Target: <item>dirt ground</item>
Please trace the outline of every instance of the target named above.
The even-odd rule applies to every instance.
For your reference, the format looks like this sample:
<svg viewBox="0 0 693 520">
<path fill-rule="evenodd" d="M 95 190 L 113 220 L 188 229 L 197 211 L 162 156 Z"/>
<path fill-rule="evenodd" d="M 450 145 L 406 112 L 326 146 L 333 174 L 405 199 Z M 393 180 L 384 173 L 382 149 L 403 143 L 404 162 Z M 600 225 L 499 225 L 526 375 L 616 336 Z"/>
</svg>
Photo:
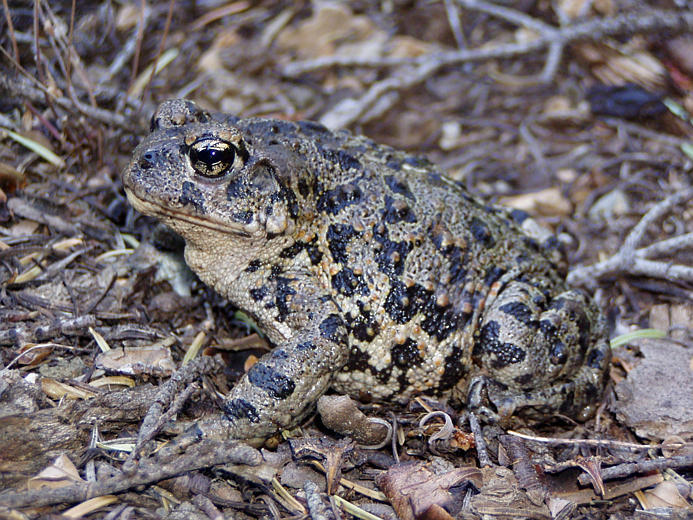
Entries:
<svg viewBox="0 0 693 520">
<path fill-rule="evenodd" d="M 684 1 L 568 0 L 488 3 L 483 0 L 348 2 L 75 2 L 4 2 L 0 23 L 0 383 L 0 517 L 5 518 L 426 518 L 690 518 L 693 493 L 693 356 L 691 334 L 693 319 L 693 11 Z M 557 236 L 565 247 L 569 282 L 593 294 L 607 318 L 614 355 L 607 398 L 595 418 L 581 425 L 560 417 L 532 425 L 514 424 L 512 433 L 495 425 L 477 425 L 443 403 L 419 398 L 407 404 L 329 402 L 343 413 L 382 419 L 395 430 L 394 440 L 370 450 L 327 428 L 324 414 L 258 450 L 235 443 L 189 437 L 196 419 L 218 415 L 221 396 L 268 346 L 249 319 L 199 282 L 182 261 L 180 239 L 128 207 L 119 176 L 160 100 L 188 97 L 204 107 L 241 115 L 318 121 L 332 129 L 345 129 L 431 159 L 471 191 L 492 201 L 527 211 Z"/>
</svg>

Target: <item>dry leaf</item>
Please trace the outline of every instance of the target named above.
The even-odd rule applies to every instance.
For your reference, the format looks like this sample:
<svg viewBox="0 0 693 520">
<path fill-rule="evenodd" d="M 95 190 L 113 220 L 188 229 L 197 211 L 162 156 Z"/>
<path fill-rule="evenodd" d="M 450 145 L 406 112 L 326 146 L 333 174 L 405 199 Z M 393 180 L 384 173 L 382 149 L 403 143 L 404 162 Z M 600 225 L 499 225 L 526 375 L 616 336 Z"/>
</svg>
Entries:
<svg viewBox="0 0 693 520">
<path fill-rule="evenodd" d="M 403 520 L 410 520 L 427 518 L 433 506 L 454 508 L 457 497 L 449 490 L 454 487 L 461 494 L 465 486 L 472 485 L 477 489 L 481 489 L 482 483 L 482 475 L 478 468 L 472 467 L 457 468 L 451 471 L 436 475 L 428 465 L 421 462 L 405 462 L 393 466 L 386 472 L 380 474 L 376 479 L 376 484 L 381 488 L 392 504 L 399 518 Z M 436 514 L 441 511 L 436 507 L 430 513 L 435 518 L 441 518 Z"/>
<path fill-rule="evenodd" d="M 172 358 L 170 349 L 165 346 L 160 346 L 154 345 L 149 347 L 127 348 L 113 348 L 98 355 L 95 362 L 97 368 L 101 368 L 110 371 L 128 375 L 150 374 L 151 375 L 171 375 L 176 368 L 175 364 Z"/>
<path fill-rule="evenodd" d="M 36 476 L 28 480 L 27 484 L 28 490 L 35 490 L 44 487 L 53 489 L 63 487 L 78 482 L 85 482 L 81 478 L 76 468 L 72 462 L 67 456 L 63 454 L 57 457 L 53 463 L 42 471 Z"/>
<path fill-rule="evenodd" d="M 35 366 L 46 358 L 53 351 L 54 343 L 49 343 L 41 344 L 27 343 L 21 347 L 20 351 L 21 355 L 17 358 L 16 362 L 21 365 L 25 365 L 31 367 Z"/>
<path fill-rule="evenodd" d="M 63 383 L 51 378 L 45 377 L 41 379 L 42 391 L 49 397 L 55 399 L 67 398 L 70 399 L 88 399 L 93 397 L 97 394 L 88 390 Z"/>
<path fill-rule="evenodd" d="M 386 33 L 382 31 L 366 16 L 353 14 L 346 5 L 326 3 L 317 5 L 311 17 L 303 21 L 297 26 L 288 26 L 281 31 L 277 38 L 277 44 L 285 50 L 295 52 L 300 58 L 315 58 L 324 56 L 341 55 L 368 57 L 373 57 L 381 54 L 384 45 L 388 38 Z"/>
<path fill-rule="evenodd" d="M 563 196 L 560 189 L 556 187 L 552 187 L 540 191 L 512 196 L 504 197 L 500 200 L 500 204 L 516 209 L 523 210 L 532 215 L 549 216 L 566 216 L 571 214 L 572 210 L 572 205 L 570 201 Z"/>
<path fill-rule="evenodd" d="M 98 497 L 92 498 L 63 512 L 62 517 L 78 519 L 83 517 L 93 512 L 103 508 L 117 501 L 119 499 L 114 495 L 105 495 Z"/>
<path fill-rule="evenodd" d="M 590 66 L 592 74 L 603 83 L 609 85 L 622 85 L 628 83 L 635 83 L 648 90 L 654 91 L 665 88 L 668 80 L 666 69 L 658 59 L 648 51 L 643 49 L 629 49 L 627 45 L 620 44 L 613 41 L 605 41 L 600 43 L 585 42 L 574 45 L 574 52 Z"/>
<path fill-rule="evenodd" d="M 659 484 L 653 489 L 644 491 L 641 496 L 642 505 L 646 509 L 665 508 L 688 509 L 690 506 L 687 501 L 680 493 L 674 482 L 670 481 L 664 481 Z"/>
</svg>

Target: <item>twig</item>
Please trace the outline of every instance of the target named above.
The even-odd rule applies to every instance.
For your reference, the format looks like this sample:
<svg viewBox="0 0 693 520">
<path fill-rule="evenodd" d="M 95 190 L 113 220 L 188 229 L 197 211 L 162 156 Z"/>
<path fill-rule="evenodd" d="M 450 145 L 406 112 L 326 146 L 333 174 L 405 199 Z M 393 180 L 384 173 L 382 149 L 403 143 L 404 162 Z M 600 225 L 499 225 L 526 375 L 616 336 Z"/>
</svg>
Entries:
<svg viewBox="0 0 693 520">
<path fill-rule="evenodd" d="M 131 452 L 123 465 L 123 472 L 129 473 L 135 470 L 136 463 L 141 453 L 143 446 L 155 436 L 168 419 L 177 413 L 195 388 L 191 386 L 183 389 L 181 394 L 181 386 L 187 385 L 202 373 L 209 369 L 212 363 L 211 359 L 200 357 L 178 369 L 160 388 L 154 400 L 141 424 L 135 448 Z M 165 414 L 164 411 L 172 401 L 173 403 Z"/>
<path fill-rule="evenodd" d="M 282 69 L 285 76 L 296 76 L 309 71 L 332 66 L 358 66 L 362 67 L 407 66 L 399 74 L 373 84 L 369 89 L 356 100 L 345 100 L 323 116 L 320 121 L 331 129 L 343 128 L 363 118 L 387 93 L 409 88 L 425 80 L 443 67 L 468 62 L 510 57 L 549 48 L 549 54 L 539 80 L 543 82 L 551 81 L 560 62 L 564 47 L 571 42 L 579 40 L 598 40 L 606 36 L 653 30 L 681 31 L 693 27 L 693 13 L 681 11 L 652 10 L 627 13 L 610 18 L 591 20 L 566 27 L 556 28 L 514 10 L 505 8 L 480 0 L 460 0 L 464 6 L 490 13 L 512 22 L 521 24 L 539 32 L 539 36 L 532 41 L 499 45 L 493 48 L 467 49 L 444 53 L 429 54 L 412 59 L 390 58 L 360 58 L 336 56 L 288 64 Z M 383 101 L 384 106 L 379 106 L 379 113 L 391 107 L 397 101 L 398 95 Z"/>
<path fill-rule="evenodd" d="M 32 327 L 22 324 L 4 330 L 0 330 L 0 345 L 22 345 L 28 343 L 39 342 L 60 335 L 71 336 L 84 335 L 86 330 L 90 327 L 94 327 L 98 324 L 95 315 L 87 315 L 71 318 L 57 318 L 47 325 L 43 325 Z"/>
<path fill-rule="evenodd" d="M 629 462 L 606 468 L 601 470 L 601 476 L 604 480 L 624 477 L 629 476 L 635 473 L 643 473 L 670 468 L 693 467 L 693 454 L 687 454 L 670 457 L 660 457 L 655 459 L 636 462 Z M 578 477 L 579 482 L 583 485 L 589 483 L 589 477 L 583 474 Z"/>
<path fill-rule="evenodd" d="M 223 464 L 234 464 L 257 465 L 261 463 L 263 457 L 257 450 L 239 442 L 224 442 L 209 440 L 198 445 L 189 447 L 187 451 L 169 460 L 161 460 L 157 458 L 147 459 L 146 463 L 142 463 L 132 475 L 123 474 L 95 483 L 80 483 L 50 490 L 44 489 L 0 495 L 0 505 L 10 508 L 39 507 L 60 503 L 80 502 L 94 497 L 121 492 L 136 486 L 149 484 L 173 477 L 191 471 Z"/>
<path fill-rule="evenodd" d="M 18 62 L 20 58 L 18 47 L 13 24 L 10 11 L 7 0 L 2 0 L 7 25 L 10 38 L 12 45 L 13 52 L 15 60 Z"/>
<path fill-rule="evenodd" d="M 513 431 L 507 431 L 508 434 L 527 440 L 537 442 L 553 445 L 574 445 L 590 447 L 603 447 L 613 449 L 627 449 L 635 451 L 641 451 L 652 449 L 660 449 L 662 445 L 656 444 L 638 444 L 611 440 L 589 439 L 566 439 L 537 436 L 528 435 Z"/>
<path fill-rule="evenodd" d="M 459 11 L 453 0 L 444 0 L 444 4 L 449 25 L 455 39 L 458 49 L 464 49 L 467 45 L 460 21 Z"/>
<path fill-rule="evenodd" d="M 76 99 L 71 99 L 63 97 L 55 97 L 54 93 L 39 82 L 23 68 L 0 46 L 0 53 L 4 54 L 24 76 L 38 86 L 34 88 L 25 81 L 20 81 L 15 77 L 0 73 L 0 92 L 4 90 L 11 96 L 15 96 L 39 104 L 45 104 L 47 99 L 52 101 L 59 106 L 71 112 L 79 112 L 92 119 L 119 127 L 135 134 L 141 130 L 135 123 L 121 115 L 98 107 L 94 107 L 85 104 Z"/>
<path fill-rule="evenodd" d="M 687 234 L 677 236 L 657 242 L 648 246 L 636 250 L 634 254 L 638 257 L 645 258 L 656 257 L 665 254 L 670 254 L 677 251 L 690 248 L 693 248 L 693 233 L 685 233 Z"/>
<path fill-rule="evenodd" d="M 635 249 L 642 241 L 648 227 L 654 222 L 669 212 L 677 205 L 687 201 L 693 197 L 693 189 L 687 189 L 670 196 L 653 206 L 641 219 L 625 239 L 624 244 L 618 252 L 607 260 L 588 266 L 581 266 L 574 269 L 569 273 L 567 279 L 570 284 L 590 286 L 598 279 L 605 276 L 620 273 L 672 279 L 678 281 L 693 281 L 693 267 L 649 260 L 643 258 L 651 255 L 654 250 L 660 255 L 663 251 L 662 246 L 657 244 L 657 248 L 649 251 L 645 248 L 639 250 Z"/>
<path fill-rule="evenodd" d="M 554 37 L 566 45 L 577 40 L 598 40 L 604 37 L 634 33 L 644 31 L 664 30 L 677 32 L 687 30 L 693 27 L 693 13 L 685 11 L 659 10 L 644 10 L 635 12 L 625 13 L 611 18 L 593 19 L 567 27 L 556 28 L 537 22 L 551 29 L 550 33 L 540 34 L 539 38 L 528 42 L 505 44 L 490 48 L 467 49 L 423 55 L 415 58 L 394 58 L 347 56 L 331 56 L 310 60 L 292 62 L 282 68 L 283 75 L 292 77 L 329 67 L 361 67 L 374 68 L 408 66 L 415 66 L 435 62 L 440 67 L 473 61 L 481 61 L 496 58 L 506 58 L 542 49 L 550 46 Z"/>
<path fill-rule="evenodd" d="M 528 498 L 536 505 L 540 505 L 549 494 L 547 487 L 540 480 L 533 462 L 525 444 L 517 437 L 509 435 L 502 435 L 498 438 L 502 444 L 507 450 L 511 460 L 513 471 L 521 487 L 527 491 Z"/>
<path fill-rule="evenodd" d="M 483 467 L 491 467 L 492 465 L 488 453 L 487 448 L 479 422 L 476 416 L 473 412 L 469 412 L 468 417 L 469 426 L 474 438 L 480 466 Z"/>
</svg>

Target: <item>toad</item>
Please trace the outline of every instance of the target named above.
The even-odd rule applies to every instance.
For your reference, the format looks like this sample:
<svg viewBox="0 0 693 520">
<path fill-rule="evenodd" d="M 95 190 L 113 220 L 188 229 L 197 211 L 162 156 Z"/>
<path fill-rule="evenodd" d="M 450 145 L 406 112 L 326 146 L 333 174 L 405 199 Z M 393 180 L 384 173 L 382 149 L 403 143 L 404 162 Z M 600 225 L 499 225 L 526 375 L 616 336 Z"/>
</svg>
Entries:
<svg viewBox="0 0 693 520">
<path fill-rule="evenodd" d="M 568 287 L 549 256 L 552 240 L 541 240 L 524 232 L 527 214 L 485 203 L 445 176 L 430 162 L 344 131 L 333 132 L 314 122 L 237 117 L 204 111 L 188 100 L 164 101 L 152 118 L 151 132 L 138 146 L 122 177 L 128 199 L 139 212 L 156 217 L 185 239 L 185 260 L 198 277 L 252 317 L 273 346 L 237 383 L 224 400 L 229 438 L 259 441 L 304 419 L 327 389 L 378 400 L 404 399 L 420 394 L 442 395 L 502 418 L 515 415 L 536 419 L 559 413 L 582 421 L 592 416 L 604 391 L 611 354 L 604 319 L 594 302 L 578 290 Z"/>
</svg>

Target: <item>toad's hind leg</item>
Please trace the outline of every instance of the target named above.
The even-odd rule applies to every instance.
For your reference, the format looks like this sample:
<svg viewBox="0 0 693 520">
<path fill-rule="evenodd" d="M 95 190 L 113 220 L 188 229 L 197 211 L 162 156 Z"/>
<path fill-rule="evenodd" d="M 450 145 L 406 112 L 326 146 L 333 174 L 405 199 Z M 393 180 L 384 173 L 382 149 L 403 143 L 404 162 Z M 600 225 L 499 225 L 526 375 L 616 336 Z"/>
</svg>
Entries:
<svg viewBox="0 0 693 520">
<path fill-rule="evenodd" d="M 480 363 L 486 376 L 488 398 L 503 418 L 516 413 L 529 417 L 557 413 L 584 420 L 593 415 L 597 401 L 601 398 L 606 381 L 606 375 L 611 356 L 603 318 L 593 302 L 577 290 L 567 290 L 549 299 L 544 291 L 523 281 L 514 281 L 507 284 L 485 311 L 474 352 L 475 360 Z"/>
</svg>

